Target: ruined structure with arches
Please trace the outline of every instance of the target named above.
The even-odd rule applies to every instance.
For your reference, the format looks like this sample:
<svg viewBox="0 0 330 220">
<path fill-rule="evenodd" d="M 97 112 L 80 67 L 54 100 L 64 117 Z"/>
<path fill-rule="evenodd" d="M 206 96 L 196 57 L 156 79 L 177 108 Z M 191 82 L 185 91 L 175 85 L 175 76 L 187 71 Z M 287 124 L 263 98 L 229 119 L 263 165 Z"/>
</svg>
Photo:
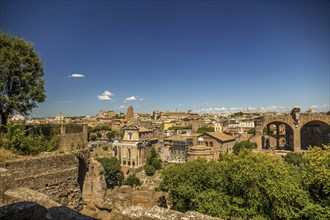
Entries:
<svg viewBox="0 0 330 220">
<path fill-rule="evenodd" d="M 258 150 L 267 149 L 282 150 L 286 150 L 298 152 L 302 150 L 307 150 L 309 146 L 320 146 L 323 144 L 330 145 L 330 115 L 320 114 L 306 115 L 308 114 L 300 114 L 300 108 L 294 108 L 291 112 L 291 114 L 283 115 L 266 115 L 255 119 L 256 135 L 253 139 L 258 143 Z"/>
</svg>

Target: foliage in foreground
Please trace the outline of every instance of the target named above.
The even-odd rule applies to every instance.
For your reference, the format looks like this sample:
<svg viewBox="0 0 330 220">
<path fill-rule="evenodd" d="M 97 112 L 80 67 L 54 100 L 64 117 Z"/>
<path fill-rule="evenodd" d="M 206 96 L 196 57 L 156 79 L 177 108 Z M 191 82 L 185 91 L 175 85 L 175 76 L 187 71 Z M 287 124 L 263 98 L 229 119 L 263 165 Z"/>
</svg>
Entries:
<svg viewBox="0 0 330 220">
<path fill-rule="evenodd" d="M 245 149 L 251 150 L 253 149 L 257 149 L 257 144 L 254 142 L 250 142 L 248 139 L 247 141 L 243 141 L 236 143 L 235 144 L 233 148 L 233 150 L 234 154 L 238 155 L 240 151 L 244 150 Z"/>
<path fill-rule="evenodd" d="M 120 186 L 122 183 L 124 179 L 124 176 L 121 170 L 121 168 L 119 160 L 117 158 L 113 157 L 109 158 L 106 157 L 102 158 L 96 158 L 97 161 L 101 163 L 104 168 L 105 172 L 105 177 L 107 185 L 107 188 L 111 188 L 112 189 L 116 186 Z"/>
<path fill-rule="evenodd" d="M 162 167 L 162 162 L 159 156 L 154 148 L 152 148 L 150 154 L 147 158 L 146 165 L 144 166 L 145 174 L 148 176 L 153 176 L 156 170 L 160 170 Z"/>
<path fill-rule="evenodd" d="M 0 124 L 4 126 L 7 125 L 8 117 L 16 112 L 26 115 L 39 103 L 44 101 L 46 97 L 44 89 L 44 81 L 42 77 L 44 73 L 42 63 L 37 54 L 32 43 L 26 41 L 26 40 L 11 36 L 7 33 L 0 32 L 0 108 Z M 0 127 L 3 131 L 5 127 Z"/>
<path fill-rule="evenodd" d="M 329 169 L 330 161 L 330 149 L 328 148 L 322 151 L 318 148 L 314 148 L 307 153 L 305 157 L 306 161 L 303 168 L 299 169 L 279 158 L 275 158 L 269 155 L 253 153 L 247 150 L 243 150 L 237 155 L 234 154 L 222 156 L 220 161 L 212 161 L 208 162 L 202 159 L 195 160 L 184 164 L 175 164 L 167 166 L 162 173 L 163 180 L 160 187 L 161 190 L 168 191 L 173 204 L 173 209 L 181 211 L 195 210 L 208 215 L 224 218 L 229 218 L 233 217 L 247 219 L 330 219 L 330 213 L 329 199 L 330 173 Z"/>
<path fill-rule="evenodd" d="M 141 185 L 141 182 L 139 178 L 134 174 L 131 174 L 133 175 L 129 175 L 123 182 L 123 185 L 128 185 L 132 187 L 135 187 Z"/>
<path fill-rule="evenodd" d="M 23 126 L 17 126 L 8 124 L 6 127 L 7 132 L 0 135 L 0 146 L 8 150 L 10 150 L 16 153 L 24 155 L 34 155 L 45 151 L 49 152 L 57 149 L 59 144 L 59 138 L 54 135 L 47 137 L 42 134 L 30 134 L 29 131 L 31 131 Z"/>
<path fill-rule="evenodd" d="M 202 127 L 198 128 L 197 133 L 201 133 L 214 132 L 215 130 L 215 128 L 214 127 L 210 127 L 206 126 L 207 127 Z"/>
</svg>

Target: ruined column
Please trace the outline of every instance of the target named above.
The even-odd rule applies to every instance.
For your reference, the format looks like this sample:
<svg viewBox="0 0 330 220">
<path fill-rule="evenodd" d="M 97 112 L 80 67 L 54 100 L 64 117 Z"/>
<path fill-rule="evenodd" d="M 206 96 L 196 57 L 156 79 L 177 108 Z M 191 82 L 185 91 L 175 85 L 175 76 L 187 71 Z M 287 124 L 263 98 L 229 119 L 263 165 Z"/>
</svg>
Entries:
<svg viewBox="0 0 330 220">
<path fill-rule="evenodd" d="M 278 149 L 279 145 L 279 135 L 280 129 L 279 128 L 279 124 L 276 124 L 276 144 Z"/>
<path fill-rule="evenodd" d="M 268 124 L 267 127 L 267 135 L 270 136 L 270 124 Z"/>
<path fill-rule="evenodd" d="M 293 132 L 293 137 L 294 141 L 293 139 L 294 144 L 293 148 L 294 152 L 300 152 L 301 148 L 300 130 L 300 127 L 294 127 Z"/>
<path fill-rule="evenodd" d="M 61 127 L 61 135 L 65 135 L 66 133 L 66 126 L 62 124 Z"/>
<path fill-rule="evenodd" d="M 123 146 L 120 146 L 121 156 L 120 154 L 121 158 L 121 166 L 125 165 L 124 164 L 124 155 L 123 157 L 124 153 Z"/>
</svg>

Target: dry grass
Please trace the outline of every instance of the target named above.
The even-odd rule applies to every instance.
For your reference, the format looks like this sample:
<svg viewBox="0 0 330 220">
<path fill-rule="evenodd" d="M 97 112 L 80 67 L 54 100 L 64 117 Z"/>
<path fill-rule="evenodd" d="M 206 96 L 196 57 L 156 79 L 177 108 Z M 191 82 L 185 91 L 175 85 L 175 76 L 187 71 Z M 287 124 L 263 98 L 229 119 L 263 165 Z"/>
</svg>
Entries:
<svg viewBox="0 0 330 220">
<path fill-rule="evenodd" d="M 22 156 L 16 154 L 9 150 L 3 149 L 5 148 L 0 147 L 0 162 L 3 162 L 7 160 L 11 160 L 21 158 Z"/>
</svg>

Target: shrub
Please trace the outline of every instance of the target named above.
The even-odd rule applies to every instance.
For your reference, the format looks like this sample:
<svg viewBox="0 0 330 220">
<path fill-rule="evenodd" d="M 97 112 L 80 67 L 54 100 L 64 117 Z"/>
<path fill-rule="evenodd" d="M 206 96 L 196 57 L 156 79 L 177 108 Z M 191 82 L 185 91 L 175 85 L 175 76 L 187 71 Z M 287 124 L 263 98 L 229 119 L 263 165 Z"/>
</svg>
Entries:
<svg viewBox="0 0 330 220">
<path fill-rule="evenodd" d="M 7 133 L 2 135 L 2 141 L 5 148 L 13 151 L 20 154 L 26 155 L 33 154 L 37 154 L 44 151 L 52 151 L 57 149 L 59 142 L 59 138 L 56 136 L 52 136 L 47 138 L 42 134 L 29 134 L 29 129 L 27 129 L 23 126 L 19 126 L 7 125 Z"/>
<path fill-rule="evenodd" d="M 299 166 L 303 164 L 305 160 L 304 156 L 302 155 L 304 154 L 294 152 L 290 152 L 286 154 L 284 158 L 284 161 L 290 164 L 292 164 L 296 166 Z"/>
<path fill-rule="evenodd" d="M 129 175 L 125 181 L 124 180 L 123 184 L 128 185 L 132 187 L 138 186 L 141 185 L 141 182 L 139 178 L 134 174 L 133 175 Z"/>
<path fill-rule="evenodd" d="M 250 150 L 255 149 L 257 149 L 257 144 L 253 142 L 247 141 L 243 141 L 236 143 L 233 148 L 233 150 L 234 154 L 238 155 L 241 150 L 246 149 Z"/>
<path fill-rule="evenodd" d="M 151 165 L 145 165 L 144 170 L 145 168 L 145 174 L 148 176 L 153 176 L 155 172 L 155 168 Z"/>
<path fill-rule="evenodd" d="M 124 177 L 123 172 L 122 174 L 120 163 L 117 158 L 113 157 L 109 158 L 106 157 L 102 158 L 96 158 L 97 161 L 101 163 L 105 170 L 105 178 L 107 183 L 107 187 L 109 188 L 113 188 L 122 184 Z"/>
</svg>

